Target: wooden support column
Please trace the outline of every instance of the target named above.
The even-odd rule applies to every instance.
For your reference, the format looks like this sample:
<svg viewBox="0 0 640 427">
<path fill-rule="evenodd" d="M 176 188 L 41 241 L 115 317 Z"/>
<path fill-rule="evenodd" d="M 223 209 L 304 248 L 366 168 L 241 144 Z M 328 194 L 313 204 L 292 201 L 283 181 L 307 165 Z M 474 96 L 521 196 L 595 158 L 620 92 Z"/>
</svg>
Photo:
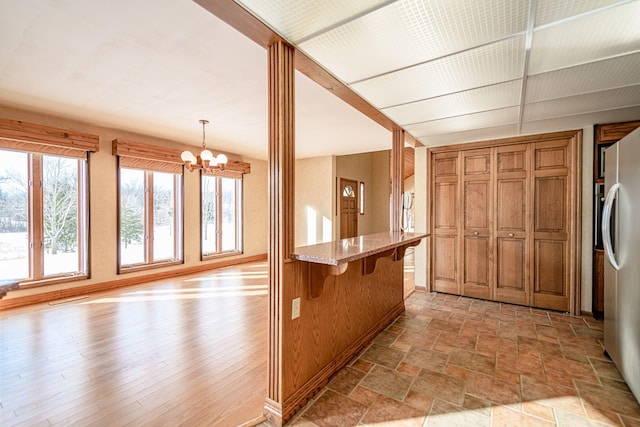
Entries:
<svg viewBox="0 0 640 427">
<path fill-rule="evenodd" d="M 269 335 L 269 379 L 268 394 L 265 404 L 265 414 L 272 425 L 282 425 L 283 421 L 282 357 L 283 299 L 284 270 L 294 246 L 294 151 L 295 147 L 294 132 L 294 48 L 279 40 L 268 47 L 269 124 L 268 159 L 269 249 L 268 253 L 269 275 L 269 308 L 270 312 Z"/>
<path fill-rule="evenodd" d="M 402 196 L 404 189 L 404 149 L 405 131 L 401 129 L 395 129 L 392 134 L 393 136 L 391 158 L 391 219 L 390 231 L 396 232 L 401 231 L 402 217 Z"/>
</svg>

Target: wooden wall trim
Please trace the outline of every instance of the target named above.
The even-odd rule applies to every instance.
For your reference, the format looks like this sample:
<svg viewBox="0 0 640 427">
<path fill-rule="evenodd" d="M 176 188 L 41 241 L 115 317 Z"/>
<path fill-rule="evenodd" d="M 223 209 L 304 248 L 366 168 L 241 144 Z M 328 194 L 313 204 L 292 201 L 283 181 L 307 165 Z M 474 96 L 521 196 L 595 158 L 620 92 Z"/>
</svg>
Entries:
<svg viewBox="0 0 640 427">
<path fill-rule="evenodd" d="M 606 142 L 615 142 L 621 139 L 632 131 L 639 127 L 640 127 L 640 121 L 632 121 L 628 122 L 597 125 L 595 127 L 595 137 L 596 141 L 601 143 Z"/>
<path fill-rule="evenodd" d="M 182 165 L 181 154 L 182 151 L 177 149 L 141 143 L 120 139 L 114 139 L 112 142 L 112 154 L 122 157 L 127 157 L 137 159 L 143 159 L 157 161 Z"/>
<path fill-rule="evenodd" d="M 57 128 L 14 120 L 4 119 L 0 118 L 0 138 L 8 140 L 19 141 L 52 146 L 86 152 L 95 152 L 99 151 L 99 136 L 86 133 L 78 132 Z"/>
<path fill-rule="evenodd" d="M 272 424 L 282 425 L 282 415 L 277 412 L 282 407 L 283 398 L 282 387 L 282 333 L 283 291 L 285 279 L 284 266 L 286 262 L 291 262 L 290 255 L 294 247 L 295 225 L 294 211 L 295 171 L 295 88 L 294 49 L 286 43 L 280 41 L 268 46 L 269 128 L 268 163 L 269 267 L 269 355 L 268 368 L 269 376 L 268 395 L 265 404 L 265 414 Z"/>
<path fill-rule="evenodd" d="M 539 134 L 525 135 L 500 139 L 482 141 L 443 146 L 431 147 L 428 148 L 428 153 L 434 153 L 449 152 L 482 148 L 493 147 L 523 143 L 541 142 L 564 138 L 572 138 L 577 134 L 583 132 L 580 130 L 571 130 L 567 131 Z"/>
<path fill-rule="evenodd" d="M 194 266 L 173 269 L 169 271 L 157 272 L 150 274 L 97 283 L 89 285 L 47 292 L 8 299 L 2 299 L 0 302 L 0 310 L 4 310 L 36 304 L 77 297 L 86 295 L 149 282 L 164 279 L 237 265 L 247 263 L 265 261 L 267 260 L 267 254 L 259 254 L 257 255 L 248 256 L 209 263 L 204 263 Z"/>
<path fill-rule="evenodd" d="M 391 167 L 391 198 L 392 202 L 391 209 L 391 219 L 390 230 L 394 232 L 401 232 L 402 222 L 402 199 L 404 188 L 404 145 L 405 131 L 401 129 L 395 129 L 392 134 Z"/>
</svg>

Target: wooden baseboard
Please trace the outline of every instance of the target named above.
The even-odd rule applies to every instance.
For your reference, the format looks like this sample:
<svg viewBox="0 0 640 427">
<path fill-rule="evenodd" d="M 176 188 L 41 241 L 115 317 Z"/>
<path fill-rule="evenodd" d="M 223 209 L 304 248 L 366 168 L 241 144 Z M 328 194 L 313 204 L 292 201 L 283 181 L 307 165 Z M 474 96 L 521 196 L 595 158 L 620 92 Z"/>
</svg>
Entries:
<svg viewBox="0 0 640 427">
<path fill-rule="evenodd" d="M 341 353 L 303 385 L 286 398 L 282 407 L 282 420 L 286 423 L 327 384 L 332 376 L 345 366 L 356 356 L 383 330 L 405 311 L 404 300 L 392 309 L 359 338 L 352 343 Z"/>
<path fill-rule="evenodd" d="M 580 314 L 583 317 L 588 317 L 593 318 L 594 316 L 592 312 L 588 311 L 581 311 Z"/>
<path fill-rule="evenodd" d="M 46 292 L 7 299 L 0 300 L 0 310 L 22 307 L 24 306 L 83 296 L 90 294 L 153 281 L 175 277 L 216 269 L 252 262 L 266 261 L 267 254 L 256 255 L 236 258 L 210 263 L 205 263 L 194 266 L 181 268 L 177 268 L 167 271 L 120 279 L 54 291 Z"/>
</svg>

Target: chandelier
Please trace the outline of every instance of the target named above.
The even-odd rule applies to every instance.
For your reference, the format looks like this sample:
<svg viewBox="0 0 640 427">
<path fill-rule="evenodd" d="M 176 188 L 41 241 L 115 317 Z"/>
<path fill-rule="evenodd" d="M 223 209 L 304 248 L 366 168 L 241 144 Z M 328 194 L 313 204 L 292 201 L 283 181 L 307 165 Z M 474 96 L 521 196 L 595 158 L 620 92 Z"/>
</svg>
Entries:
<svg viewBox="0 0 640 427">
<path fill-rule="evenodd" d="M 197 158 L 191 151 L 185 151 L 181 153 L 181 159 L 184 163 L 186 168 L 190 171 L 197 169 L 202 169 L 206 171 L 210 171 L 216 169 L 224 170 L 224 167 L 228 160 L 227 156 L 221 153 L 216 156 L 206 148 L 205 135 L 205 125 L 209 123 L 208 120 L 202 119 L 198 121 L 202 124 L 202 150 Z"/>
</svg>

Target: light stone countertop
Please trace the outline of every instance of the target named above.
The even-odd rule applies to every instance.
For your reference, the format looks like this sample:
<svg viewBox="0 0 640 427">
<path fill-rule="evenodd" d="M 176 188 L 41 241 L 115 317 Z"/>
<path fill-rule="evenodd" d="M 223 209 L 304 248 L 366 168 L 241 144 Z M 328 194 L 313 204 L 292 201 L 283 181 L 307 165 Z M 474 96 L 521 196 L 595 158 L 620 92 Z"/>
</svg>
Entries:
<svg viewBox="0 0 640 427">
<path fill-rule="evenodd" d="M 297 260 L 321 264 L 332 265 L 337 265 L 356 260 L 407 244 L 416 242 L 428 236 L 426 233 L 398 232 L 385 232 L 374 234 L 361 236 L 307 246 L 296 247 L 291 255 L 292 258 Z"/>
</svg>

